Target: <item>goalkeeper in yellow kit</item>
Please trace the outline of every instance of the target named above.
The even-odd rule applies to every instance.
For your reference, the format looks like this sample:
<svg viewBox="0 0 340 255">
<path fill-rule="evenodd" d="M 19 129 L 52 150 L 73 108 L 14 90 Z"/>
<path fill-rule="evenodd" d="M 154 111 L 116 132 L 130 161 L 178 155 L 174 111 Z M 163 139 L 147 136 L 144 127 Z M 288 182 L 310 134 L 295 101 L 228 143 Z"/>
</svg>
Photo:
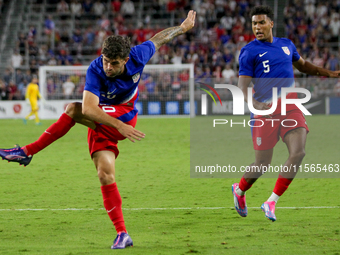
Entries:
<svg viewBox="0 0 340 255">
<path fill-rule="evenodd" d="M 30 116 L 34 114 L 36 118 L 35 119 L 36 125 L 41 125 L 38 114 L 38 108 L 39 110 L 38 103 L 38 98 L 41 99 L 42 99 L 42 97 L 39 91 L 38 83 L 38 79 L 35 77 L 34 77 L 31 82 L 32 83 L 29 83 L 26 90 L 26 94 L 25 98 L 27 102 L 31 105 L 31 112 L 26 116 L 24 120 L 23 120 L 26 125 L 27 123 L 27 121 Z"/>
</svg>

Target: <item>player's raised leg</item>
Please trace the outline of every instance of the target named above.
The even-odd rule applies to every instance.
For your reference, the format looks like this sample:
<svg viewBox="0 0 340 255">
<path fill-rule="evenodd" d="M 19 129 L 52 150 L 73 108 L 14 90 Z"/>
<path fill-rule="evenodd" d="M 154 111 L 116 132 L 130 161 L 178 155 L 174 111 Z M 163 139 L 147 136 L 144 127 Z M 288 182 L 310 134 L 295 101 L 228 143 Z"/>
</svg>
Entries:
<svg viewBox="0 0 340 255">
<path fill-rule="evenodd" d="M 305 147 L 307 134 L 307 130 L 304 128 L 297 128 L 286 133 L 284 140 L 287 146 L 289 152 L 289 156 L 276 182 L 273 192 L 266 202 L 262 203 L 261 209 L 265 212 L 265 216 L 272 221 L 276 221 L 275 210 L 275 206 L 279 199 L 281 195 L 285 192 L 297 173 L 297 169 L 298 169 L 305 155 Z M 286 168 L 288 171 L 284 171 Z"/>
<path fill-rule="evenodd" d="M 106 150 L 94 152 L 92 158 L 97 170 L 98 175 L 101 185 L 101 189 L 103 198 L 104 206 L 110 218 L 114 225 L 117 232 L 117 236 L 111 248 L 114 249 L 122 249 L 133 245 L 132 239 L 130 237 L 127 233 L 124 221 L 122 209 L 122 200 L 115 181 L 115 153 L 112 151 Z"/>
<path fill-rule="evenodd" d="M 271 162 L 273 154 L 273 148 L 268 150 L 255 150 L 255 162 L 250 165 L 246 173 L 244 174 L 239 183 L 234 183 L 232 186 L 232 191 L 234 198 L 234 205 L 236 210 L 241 217 L 246 217 L 248 212 L 246 202 L 246 196 L 245 194 L 247 190 L 251 188 L 252 184 L 264 173 L 262 166 L 268 166 Z"/>
<path fill-rule="evenodd" d="M 34 142 L 30 144 L 23 147 L 16 146 L 16 147 L 9 149 L 0 149 L 0 155 L 2 159 L 22 164 L 27 165 L 31 162 L 32 156 L 45 148 L 55 141 L 64 136 L 77 122 L 93 129 L 95 128 L 94 122 L 87 119 L 82 113 L 82 103 L 70 103 L 67 107 L 65 111 L 60 117 L 57 122 L 53 124 Z"/>
</svg>

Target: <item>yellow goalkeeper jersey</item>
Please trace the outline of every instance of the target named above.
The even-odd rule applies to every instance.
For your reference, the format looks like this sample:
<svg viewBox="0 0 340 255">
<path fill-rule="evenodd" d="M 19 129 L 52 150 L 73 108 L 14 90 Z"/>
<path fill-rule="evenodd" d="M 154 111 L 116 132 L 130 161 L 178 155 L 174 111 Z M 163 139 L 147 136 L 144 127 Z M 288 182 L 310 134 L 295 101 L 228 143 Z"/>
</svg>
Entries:
<svg viewBox="0 0 340 255">
<path fill-rule="evenodd" d="M 41 98 L 41 95 L 40 94 L 38 85 L 33 83 L 29 83 L 28 87 L 27 85 L 26 93 L 26 97 L 24 98 L 28 99 L 27 98 L 31 101 L 38 100 L 36 99 Z"/>
</svg>

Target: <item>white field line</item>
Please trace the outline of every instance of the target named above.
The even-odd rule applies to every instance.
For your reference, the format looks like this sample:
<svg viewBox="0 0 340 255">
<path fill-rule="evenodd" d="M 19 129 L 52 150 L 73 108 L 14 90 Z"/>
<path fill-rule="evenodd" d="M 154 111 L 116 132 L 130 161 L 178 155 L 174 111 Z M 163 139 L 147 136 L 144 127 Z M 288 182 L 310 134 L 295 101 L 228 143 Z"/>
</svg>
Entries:
<svg viewBox="0 0 340 255">
<path fill-rule="evenodd" d="M 144 210 L 211 210 L 230 209 L 234 209 L 234 207 L 180 207 L 178 208 L 123 208 L 123 210 L 133 211 Z M 0 213 L 2 211 L 89 211 L 100 210 L 104 210 L 104 208 L 65 208 L 61 209 L 47 208 L 30 208 L 16 209 L 12 208 L 14 209 L 0 209 Z M 340 206 L 311 206 L 307 207 L 276 207 L 276 209 L 287 209 L 291 210 L 300 209 L 340 209 Z M 260 209 L 260 207 L 248 207 L 248 209 Z"/>
</svg>

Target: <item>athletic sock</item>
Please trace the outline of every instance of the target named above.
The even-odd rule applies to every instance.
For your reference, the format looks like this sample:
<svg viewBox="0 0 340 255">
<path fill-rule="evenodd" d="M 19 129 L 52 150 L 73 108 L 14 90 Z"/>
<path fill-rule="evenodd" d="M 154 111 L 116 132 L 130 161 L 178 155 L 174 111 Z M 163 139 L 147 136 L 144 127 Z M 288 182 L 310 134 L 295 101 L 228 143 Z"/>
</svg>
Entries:
<svg viewBox="0 0 340 255">
<path fill-rule="evenodd" d="M 279 198 L 281 197 L 279 196 L 273 192 L 269 198 L 268 198 L 267 202 L 275 201 L 275 203 L 277 203 Z"/>
<path fill-rule="evenodd" d="M 248 189 L 253 185 L 251 184 L 250 184 L 246 181 L 244 177 L 242 177 L 239 183 L 238 187 L 235 191 L 238 195 L 243 196 Z"/>
<path fill-rule="evenodd" d="M 242 191 L 239 187 L 238 185 L 235 190 L 236 194 L 240 195 L 238 196 L 243 196 L 245 193 L 245 191 Z"/>
<path fill-rule="evenodd" d="M 292 180 L 287 179 L 283 177 L 280 174 L 276 182 L 273 192 L 274 193 L 278 196 L 280 196 L 285 192 L 292 181 Z"/>
<path fill-rule="evenodd" d="M 104 206 L 110 218 L 114 225 L 117 232 L 117 233 L 122 232 L 123 232 L 127 233 L 124 221 L 122 209 L 122 200 L 117 187 L 116 183 L 115 183 L 107 185 L 101 186 L 102 195 L 103 195 Z"/>
<path fill-rule="evenodd" d="M 63 136 L 75 125 L 75 121 L 69 116 L 65 113 L 63 113 L 60 117 L 57 122 L 53 124 L 40 136 L 38 140 L 30 144 L 25 146 L 22 148 L 26 154 L 26 155 L 30 156 L 35 154 L 43 149 L 55 141 Z"/>
</svg>

